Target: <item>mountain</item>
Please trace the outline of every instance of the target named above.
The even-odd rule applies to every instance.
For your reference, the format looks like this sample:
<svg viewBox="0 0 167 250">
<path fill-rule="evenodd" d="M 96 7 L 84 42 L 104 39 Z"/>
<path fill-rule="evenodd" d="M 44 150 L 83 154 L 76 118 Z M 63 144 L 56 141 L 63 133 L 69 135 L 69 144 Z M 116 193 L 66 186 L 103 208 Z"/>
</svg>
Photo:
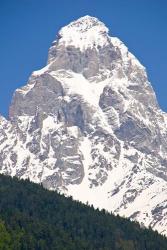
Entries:
<svg viewBox="0 0 167 250">
<path fill-rule="evenodd" d="M 18 177 L 24 179 L 29 178 L 32 182 L 41 183 L 46 189 L 55 190 L 82 202 L 92 204 L 96 207 L 136 220 L 147 227 L 151 227 L 167 235 L 167 114 L 161 111 L 158 105 L 154 91 L 147 77 L 146 70 L 134 56 L 129 52 L 127 47 L 117 38 L 109 35 L 107 27 L 95 17 L 85 16 L 62 28 L 58 34 L 49 51 L 47 66 L 42 69 L 33 72 L 25 86 L 15 91 L 9 111 L 9 121 L 0 116 L 0 162 L 1 168 L 0 173 Z"/>
<path fill-rule="evenodd" d="M 167 250 L 167 238 L 149 229 L 142 229 L 138 223 L 131 222 L 129 219 L 122 218 L 97 209 L 72 200 L 61 195 L 56 192 L 46 190 L 42 186 L 32 183 L 27 180 L 22 180 L 18 181 L 18 179 L 0 175 L 0 182 L 1 186 L 0 191 L 0 249 L 5 250 L 23 250 L 27 249 L 44 250 L 96 250 Z"/>
</svg>

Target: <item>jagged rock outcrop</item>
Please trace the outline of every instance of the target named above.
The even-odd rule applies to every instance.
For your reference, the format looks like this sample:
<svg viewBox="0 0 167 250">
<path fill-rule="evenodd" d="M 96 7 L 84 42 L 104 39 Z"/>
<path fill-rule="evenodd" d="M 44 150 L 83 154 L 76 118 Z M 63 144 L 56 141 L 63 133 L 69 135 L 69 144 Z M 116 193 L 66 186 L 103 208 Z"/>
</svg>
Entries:
<svg viewBox="0 0 167 250">
<path fill-rule="evenodd" d="M 117 38 L 108 35 L 108 30 L 104 24 L 94 17 L 85 16 L 61 29 L 56 39 L 49 50 L 48 62 L 46 67 L 41 70 L 33 72 L 29 79 L 27 85 L 15 91 L 10 109 L 10 122 L 0 117 L 0 159 L 1 173 L 18 176 L 20 178 L 28 178 L 34 182 L 41 183 L 48 189 L 56 189 L 84 202 L 88 202 L 96 207 L 104 208 L 115 213 L 129 217 L 142 223 L 146 226 L 150 226 L 167 235 L 167 115 L 160 110 L 152 87 L 148 80 L 145 68 L 139 62 L 128 50 L 126 46 Z"/>
</svg>

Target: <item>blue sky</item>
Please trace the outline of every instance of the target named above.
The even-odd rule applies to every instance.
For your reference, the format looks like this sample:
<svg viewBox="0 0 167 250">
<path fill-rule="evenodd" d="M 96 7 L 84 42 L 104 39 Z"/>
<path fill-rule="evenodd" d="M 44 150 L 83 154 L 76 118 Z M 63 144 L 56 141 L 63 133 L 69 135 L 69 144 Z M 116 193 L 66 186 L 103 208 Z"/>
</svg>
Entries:
<svg viewBox="0 0 167 250">
<path fill-rule="evenodd" d="M 127 45 L 129 49 L 144 65 L 147 69 L 148 75 L 157 96 L 161 108 L 167 112 L 167 27 L 167 0 L 65 0 L 0 0 L 0 54 L 1 58 L 0 63 L 0 113 L 6 116 L 8 115 L 8 110 L 14 90 L 19 87 L 25 85 L 32 71 L 39 69 L 46 64 L 48 49 L 55 38 L 58 31 L 61 27 L 67 24 L 71 21 L 87 14 L 98 17 L 101 20 L 108 26 L 112 35 L 118 37 Z"/>
</svg>

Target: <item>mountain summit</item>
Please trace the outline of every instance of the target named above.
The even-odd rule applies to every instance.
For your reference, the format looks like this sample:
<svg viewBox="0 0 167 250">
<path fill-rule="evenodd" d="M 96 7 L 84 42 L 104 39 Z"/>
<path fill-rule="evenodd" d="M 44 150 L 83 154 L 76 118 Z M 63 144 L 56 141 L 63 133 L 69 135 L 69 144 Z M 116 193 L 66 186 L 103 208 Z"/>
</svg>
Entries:
<svg viewBox="0 0 167 250">
<path fill-rule="evenodd" d="M 108 28 L 104 27 L 106 26 L 96 18 L 88 16 L 85 16 L 71 23 L 65 27 L 61 29 L 59 33 L 60 39 L 60 44 L 64 44 L 67 46 L 74 46 L 82 51 L 87 49 L 96 47 L 101 46 L 108 43 Z"/>
<path fill-rule="evenodd" d="M 150 226 L 167 236 L 167 115 L 160 110 L 152 87 L 148 80 L 145 69 L 118 38 L 108 36 L 108 30 L 104 24 L 94 17 L 85 16 L 75 21 L 60 30 L 49 51 L 47 66 L 42 69 L 33 72 L 28 81 L 27 85 L 15 91 L 10 108 L 10 118 L 8 122 L 4 117 L 0 117 L 0 153 L 1 173 L 26 179 L 27 178 L 34 182 L 41 183 L 48 189 L 57 190 L 83 202 L 88 202 L 96 207 L 102 208 L 138 221 L 146 226 Z"/>
</svg>

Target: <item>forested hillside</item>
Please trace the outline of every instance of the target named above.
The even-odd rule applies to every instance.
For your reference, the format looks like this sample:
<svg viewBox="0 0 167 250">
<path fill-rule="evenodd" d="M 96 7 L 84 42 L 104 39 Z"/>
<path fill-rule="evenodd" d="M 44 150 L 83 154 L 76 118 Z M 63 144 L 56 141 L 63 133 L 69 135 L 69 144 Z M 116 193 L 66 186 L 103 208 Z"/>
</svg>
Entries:
<svg viewBox="0 0 167 250">
<path fill-rule="evenodd" d="M 55 192 L 45 190 L 42 186 L 18 179 L 0 175 L 0 249 L 7 250 L 53 250 L 140 250 L 167 250 L 167 239 L 156 232 L 149 230 L 140 228 L 139 224 L 130 221 L 130 220 L 114 216 L 104 211 L 95 210 L 94 208 L 72 200 L 71 198 L 67 198 Z"/>
</svg>

